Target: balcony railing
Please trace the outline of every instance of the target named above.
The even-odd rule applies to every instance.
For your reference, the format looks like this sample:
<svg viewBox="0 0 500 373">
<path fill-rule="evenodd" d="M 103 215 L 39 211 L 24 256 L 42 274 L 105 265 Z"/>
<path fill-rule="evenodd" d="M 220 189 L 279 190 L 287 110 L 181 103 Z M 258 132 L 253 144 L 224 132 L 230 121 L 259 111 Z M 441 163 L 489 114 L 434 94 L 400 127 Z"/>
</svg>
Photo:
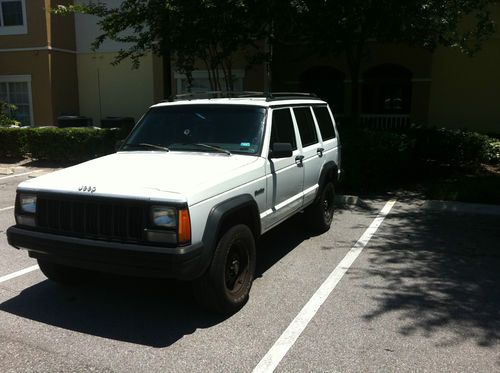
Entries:
<svg viewBox="0 0 500 373">
<path fill-rule="evenodd" d="M 399 129 L 406 128 L 410 126 L 410 114 L 362 114 L 360 117 L 361 125 L 368 128 L 380 130 Z"/>
<path fill-rule="evenodd" d="M 360 114 L 360 125 L 363 127 L 378 130 L 393 130 L 402 129 L 410 127 L 411 123 L 409 114 Z M 338 124 L 343 125 L 344 123 L 348 125 L 350 123 L 350 119 L 348 115 L 340 114 L 334 114 L 335 119 Z"/>
</svg>

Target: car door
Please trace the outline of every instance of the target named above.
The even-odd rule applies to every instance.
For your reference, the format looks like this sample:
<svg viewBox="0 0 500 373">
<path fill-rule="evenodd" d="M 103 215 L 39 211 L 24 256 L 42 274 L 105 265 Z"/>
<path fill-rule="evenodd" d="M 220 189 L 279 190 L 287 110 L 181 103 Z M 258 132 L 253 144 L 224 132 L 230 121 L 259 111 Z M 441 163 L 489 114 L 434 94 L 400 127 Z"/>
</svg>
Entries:
<svg viewBox="0 0 500 373">
<path fill-rule="evenodd" d="M 303 157 L 302 162 L 304 173 L 303 198 L 303 205 L 306 206 L 314 200 L 319 187 L 318 183 L 322 165 L 323 149 L 313 115 L 312 110 L 310 106 L 296 107 L 293 110 L 296 123 L 300 136 L 300 143 Z"/>
<path fill-rule="evenodd" d="M 272 110 L 272 116 L 270 142 L 270 148 L 275 143 L 291 143 L 293 151 L 291 157 L 276 159 L 268 159 L 266 166 L 266 177 L 267 205 L 268 209 L 261 215 L 264 230 L 268 230 L 302 208 L 303 199 L 302 196 L 304 173 L 302 165 L 296 158 L 300 158 L 301 153 L 298 147 L 296 126 L 295 126 L 290 108 L 281 108 Z"/>
</svg>

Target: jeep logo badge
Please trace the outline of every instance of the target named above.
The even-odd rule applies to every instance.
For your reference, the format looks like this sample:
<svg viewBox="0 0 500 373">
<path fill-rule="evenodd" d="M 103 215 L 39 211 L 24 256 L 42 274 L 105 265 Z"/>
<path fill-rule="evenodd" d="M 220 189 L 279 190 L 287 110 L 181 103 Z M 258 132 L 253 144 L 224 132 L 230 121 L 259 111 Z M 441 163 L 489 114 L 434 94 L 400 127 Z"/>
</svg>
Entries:
<svg viewBox="0 0 500 373">
<path fill-rule="evenodd" d="M 78 189 L 78 191 L 85 192 L 94 193 L 96 191 L 96 187 L 94 186 L 80 186 Z"/>
</svg>

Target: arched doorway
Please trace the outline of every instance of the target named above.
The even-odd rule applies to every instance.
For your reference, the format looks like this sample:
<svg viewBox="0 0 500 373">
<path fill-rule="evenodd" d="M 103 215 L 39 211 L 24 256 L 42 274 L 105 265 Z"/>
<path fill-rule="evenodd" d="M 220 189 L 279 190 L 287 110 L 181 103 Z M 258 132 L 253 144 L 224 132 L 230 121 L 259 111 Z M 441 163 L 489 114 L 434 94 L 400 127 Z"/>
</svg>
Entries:
<svg viewBox="0 0 500 373">
<path fill-rule="evenodd" d="M 390 64 L 385 64 L 374 67 L 366 71 L 363 75 L 362 112 L 370 114 L 408 114 L 411 112 L 412 74 L 409 70 L 402 66 Z"/>
<path fill-rule="evenodd" d="M 376 129 L 395 129 L 410 126 L 411 101 L 412 91 L 412 75 L 411 71 L 402 66 L 391 64 L 384 64 L 372 68 L 368 70 L 362 75 L 363 83 L 362 88 L 361 123 L 365 126 Z"/>
<path fill-rule="evenodd" d="M 342 72 L 330 66 L 317 66 L 304 71 L 300 76 L 300 83 L 299 87 L 300 91 L 314 93 L 329 103 L 335 113 L 344 113 L 344 86 L 345 74 Z"/>
</svg>

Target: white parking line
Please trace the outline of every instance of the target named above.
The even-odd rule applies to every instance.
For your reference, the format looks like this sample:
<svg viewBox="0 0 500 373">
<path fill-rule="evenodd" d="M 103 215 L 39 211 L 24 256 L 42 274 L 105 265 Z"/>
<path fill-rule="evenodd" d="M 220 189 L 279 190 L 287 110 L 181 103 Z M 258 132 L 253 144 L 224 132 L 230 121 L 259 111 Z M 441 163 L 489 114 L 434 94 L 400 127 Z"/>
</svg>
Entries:
<svg viewBox="0 0 500 373">
<path fill-rule="evenodd" d="M 270 349 L 254 369 L 252 373 L 269 373 L 273 372 L 315 315 L 319 309 L 363 250 L 391 210 L 396 202 L 395 199 L 387 202 L 378 215 L 356 243 L 310 299 L 295 318 Z"/>
<path fill-rule="evenodd" d="M 10 274 L 0 277 L 0 283 L 2 283 L 12 279 L 23 275 L 39 269 L 39 267 L 38 265 L 34 265 L 34 266 L 29 267 Z"/>
<path fill-rule="evenodd" d="M 15 206 L 8 206 L 10 207 L 0 208 L 0 212 L 5 211 L 11 210 L 15 208 Z"/>
<path fill-rule="evenodd" d="M 1 177 L 0 180 L 4 180 L 5 179 L 17 177 L 24 176 L 31 174 L 38 171 L 39 170 L 35 170 L 33 171 L 17 174 L 15 174 L 7 176 Z"/>
</svg>

